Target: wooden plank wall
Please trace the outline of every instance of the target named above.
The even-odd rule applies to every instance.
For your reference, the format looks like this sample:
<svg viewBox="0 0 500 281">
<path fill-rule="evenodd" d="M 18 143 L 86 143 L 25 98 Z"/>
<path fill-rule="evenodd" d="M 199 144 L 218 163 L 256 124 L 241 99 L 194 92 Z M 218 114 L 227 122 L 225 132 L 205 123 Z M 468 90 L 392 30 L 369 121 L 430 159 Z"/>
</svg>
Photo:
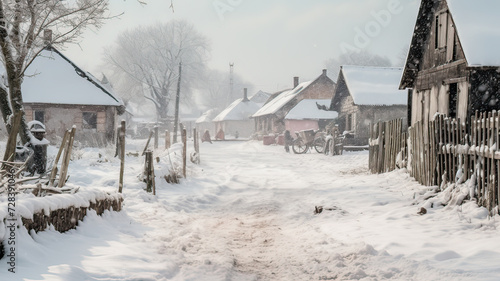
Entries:
<svg viewBox="0 0 500 281">
<path fill-rule="evenodd" d="M 399 159 L 407 159 L 407 134 L 404 129 L 404 124 L 403 119 L 394 120 L 385 122 L 380 122 L 370 125 L 369 154 L 369 168 L 372 173 L 383 173 L 392 171 L 399 167 L 397 161 L 399 155 Z"/>
</svg>

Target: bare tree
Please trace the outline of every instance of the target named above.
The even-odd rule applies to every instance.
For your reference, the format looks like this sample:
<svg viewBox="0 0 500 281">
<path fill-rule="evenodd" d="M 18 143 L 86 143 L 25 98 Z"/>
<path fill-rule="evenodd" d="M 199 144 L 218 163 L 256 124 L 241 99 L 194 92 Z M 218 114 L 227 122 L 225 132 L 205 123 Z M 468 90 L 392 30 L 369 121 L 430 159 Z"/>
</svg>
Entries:
<svg viewBox="0 0 500 281">
<path fill-rule="evenodd" d="M 193 25 L 185 21 L 174 20 L 167 23 L 138 28 L 124 32 L 119 36 L 115 47 L 106 51 L 106 60 L 110 63 L 113 70 L 112 78 L 119 83 L 124 82 L 129 84 L 133 81 L 135 86 L 131 88 L 136 90 L 140 89 L 136 94 L 142 95 L 154 103 L 159 120 L 164 120 L 168 117 L 170 103 L 175 96 L 178 77 L 178 66 L 182 61 L 182 75 L 183 103 L 190 99 L 190 89 L 200 78 L 204 70 L 209 51 L 207 39 L 195 29 Z"/>
<path fill-rule="evenodd" d="M 0 109 L 9 134 L 14 140 L 6 150 L 4 160 L 13 154 L 15 147 L 15 138 L 18 131 L 23 143 L 29 141 L 29 137 L 22 107 L 23 101 L 21 91 L 21 86 L 26 68 L 30 65 L 33 60 L 47 45 L 60 46 L 65 43 L 72 43 L 80 36 L 85 28 L 91 26 L 99 27 L 105 18 L 110 18 L 106 14 L 108 7 L 108 0 L 78 0 L 70 1 L 48 0 L 0 0 L 0 44 L 1 56 L 6 72 L 6 87 L 0 87 Z M 11 118 L 17 114 L 20 118 Z M 12 120 L 19 120 L 17 125 Z"/>
<path fill-rule="evenodd" d="M 340 71 L 340 66 L 345 65 L 373 66 L 377 66 L 386 67 L 392 66 L 391 62 L 388 58 L 384 57 L 368 52 L 368 51 L 355 52 L 347 52 L 340 55 L 336 58 L 331 58 L 326 61 L 326 66 L 331 76 L 329 75 L 333 80 L 336 80 Z"/>
</svg>

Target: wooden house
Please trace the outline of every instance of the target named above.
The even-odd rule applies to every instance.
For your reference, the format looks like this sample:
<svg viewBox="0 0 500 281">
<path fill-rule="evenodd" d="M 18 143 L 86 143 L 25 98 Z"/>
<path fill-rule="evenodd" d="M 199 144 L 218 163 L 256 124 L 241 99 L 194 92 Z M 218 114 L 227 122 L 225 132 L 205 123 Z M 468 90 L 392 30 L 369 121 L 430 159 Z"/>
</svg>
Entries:
<svg viewBox="0 0 500 281">
<path fill-rule="evenodd" d="M 215 125 L 215 130 L 218 134 L 221 129 L 226 138 L 250 138 L 254 132 L 254 123 L 251 116 L 260 109 L 260 105 L 248 99 L 247 90 L 245 87 L 243 97 L 235 101 L 215 117 L 212 121 Z"/>
<path fill-rule="evenodd" d="M 495 19 L 500 8 L 500 1 L 492 0 L 477 1 L 463 0 L 422 0 L 413 35 L 409 52 L 400 85 L 400 89 L 408 89 L 410 125 L 420 121 L 426 122 L 432 119 L 439 113 L 466 121 L 477 111 L 483 112 L 500 109 L 500 74 L 498 70 L 500 65 L 500 30 L 495 23 Z"/>
<path fill-rule="evenodd" d="M 262 108 L 253 115 L 255 122 L 255 130 L 260 135 L 266 135 L 272 133 L 283 133 L 285 129 L 285 116 L 301 101 L 305 99 L 331 99 L 334 95 L 336 84 L 327 75 L 327 71 L 323 70 L 322 74 L 313 81 L 304 82 L 299 84 L 298 76 L 294 78 L 294 88 L 273 94 Z"/>
<path fill-rule="evenodd" d="M 369 125 L 372 123 L 407 117 L 407 98 L 405 91 L 397 89 L 399 84 L 403 68 L 379 67 L 355 66 L 341 66 L 336 89 L 335 94 L 331 101 L 330 110 L 337 111 L 339 115 L 337 123 L 341 132 L 346 132 L 350 138 L 346 139 L 346 144 L 351 145 L 367 145 L 369 136 Z"/>
<path fill-rule="evenodd" d="M 322 110 L 321 108 L 329 107 L 331 100 L 327 99 L 306 99 L 301 101 L 293 108 L 290 111 L 285 117 L 285 129 L 291 132 L 294 137 L 294 132 L 298 132 L 304 130 L 321 130 L 325 129 L 327 125 L 338 117 L 338 113 L 334 111 L 330 111 Z"/>
<path fill-rule="evenodd" d="M 22 91 L 26 121 L 37 120 L 45 124 L 47 132 L 45 137 L 52 141 L 64 135 L 64 131 L 75 125 L 77 130 L 75 140 L 93 145 L 100 145 L 112 140 L 117 126 L 117 115 L 124 113 L 125 108 L 121 99 L 114 95 L 110 87 L 102 83 L 96 78 L 76 65 L 59 51 L 52 47 L 47 47 L 38 55 L 27 69 L 22 85 Z"/>
</svg>

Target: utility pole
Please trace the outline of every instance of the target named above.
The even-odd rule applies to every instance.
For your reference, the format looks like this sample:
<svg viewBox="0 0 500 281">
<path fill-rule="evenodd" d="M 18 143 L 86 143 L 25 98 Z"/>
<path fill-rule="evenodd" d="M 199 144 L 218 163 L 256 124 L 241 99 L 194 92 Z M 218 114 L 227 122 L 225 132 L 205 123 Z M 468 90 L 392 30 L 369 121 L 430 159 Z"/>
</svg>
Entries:
<svg viewBox="0 0 500 281">
<path fill-rule="evenodd" d="M 229 85 L 230 87 L 229 92 L 227 105 L 231 104 L 232 103 L 234 99 L 233 97 L 234 81 L 234 63 L 229 63 L 230 71 L 230 77 L 229 81 L 230 85 Z"/>
<path fill-rule="evenodd" d="M 182 62 L 180 62 L 179 65 L 179 73 L 178 80 L 176 97 L 175 104 L 175 109 L 174 128 L 173 143 L 177 143 L 177 136 L 179 120 L 179 108 L 180 94 L 182 66 Z"/>
</svg>

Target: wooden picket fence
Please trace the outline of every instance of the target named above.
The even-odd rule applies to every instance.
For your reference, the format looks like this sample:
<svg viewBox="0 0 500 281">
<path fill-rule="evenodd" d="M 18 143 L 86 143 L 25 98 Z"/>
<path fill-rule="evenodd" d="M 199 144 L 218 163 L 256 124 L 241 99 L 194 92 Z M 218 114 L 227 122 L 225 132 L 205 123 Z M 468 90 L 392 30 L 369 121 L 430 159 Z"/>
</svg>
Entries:
<svg viewBox="0 0 500 281">
<path fill-rule="evenodd" d="M 402 146 L 394 148 L 394 143 L 399 141 L 399 128 L 393 129 L 397 120 L 380 124 L 372 125 L 370 144 L 370 170 L 374 173 L 381 173 L 393 170 L 395 160 L 398 154 L 406 158 L 408 172 L 422 185 L 444 188 L 451 183 L 462 183 L 472 179 L 473 195 L 479 205 L 485 207 L 491 211 L 500 205 L 500 153 L 499 149 L 500 137 L 500 110 L 484 113 L 475 113 L 468 124 L 462 120 L 449 118 L 443 115 L 436 116 L 432 122 L 418 122 L 408 129 L 407 142 L 401 141 Z M 407 152 L 401 152 L 397 149 L 405 150 Z M 400 133 L 404 139 L 404 133 Z"/>
<path fill-rule="evenodd" d="M 370 125 L 369 156 L 369 168 L 372 173 L 385 173 L 394 170 L 399 167 L 400 168 L 401 163 L 398 163 L 397 159 L 406 159 L 407 133 L 402 119 L 385 122 L 380 122 Z"/>
</svg>

